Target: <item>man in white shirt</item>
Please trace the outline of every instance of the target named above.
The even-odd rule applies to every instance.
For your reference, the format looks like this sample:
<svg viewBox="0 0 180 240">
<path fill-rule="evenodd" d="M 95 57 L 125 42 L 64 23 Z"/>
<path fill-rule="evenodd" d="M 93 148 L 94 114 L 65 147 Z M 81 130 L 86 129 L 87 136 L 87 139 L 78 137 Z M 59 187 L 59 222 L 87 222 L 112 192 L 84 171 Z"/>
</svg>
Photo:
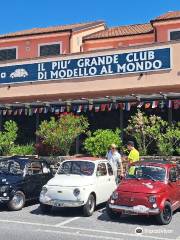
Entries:
<svg viewBox="0 0 180 240">
<path fill-rule="evenodd" d="M 110 150 L 106 155 L 107 160 L 108 160 L 111 165 L 113 169 L 113 170 L 114 175 L 117 183 L 118 180 L 118 168 L 120 165 L 121 175 L 122 177 L 123 175 L 123 167 L 121 159 L 121 156 L 117 150 L 117 148 L 115 144 L 111 144 L 111 148 Z"/>
</svg>

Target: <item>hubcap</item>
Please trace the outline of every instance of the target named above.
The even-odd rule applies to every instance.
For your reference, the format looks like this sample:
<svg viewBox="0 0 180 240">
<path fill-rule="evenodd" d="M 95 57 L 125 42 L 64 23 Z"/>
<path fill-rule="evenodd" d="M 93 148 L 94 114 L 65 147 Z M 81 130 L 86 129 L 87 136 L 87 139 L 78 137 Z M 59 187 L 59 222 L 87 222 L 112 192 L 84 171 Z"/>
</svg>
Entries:
<svg viewBox="0 0 180 240">
<path fill-rule="evenodd" d="M 91 197 L 88 202 L 89 208 L 89 210 L 91 213 L 94 209 L 94 199 Z"/>
<path fill-rule="evenodd" d="M 15 195 L 12 200 L 14 205 L 17 207 L 19 207 L 23 205 L 24 199 L 23 201 L 23 196 L 20 194 L 15 194 Z"/>
<path fill-rule="evenodd" d="M 165 221 L 169 221 L 171 217 L 171 211 L 169 207 L 167 206 L 166 206 L 163 211 L 163 217 Z"/>
</svg>

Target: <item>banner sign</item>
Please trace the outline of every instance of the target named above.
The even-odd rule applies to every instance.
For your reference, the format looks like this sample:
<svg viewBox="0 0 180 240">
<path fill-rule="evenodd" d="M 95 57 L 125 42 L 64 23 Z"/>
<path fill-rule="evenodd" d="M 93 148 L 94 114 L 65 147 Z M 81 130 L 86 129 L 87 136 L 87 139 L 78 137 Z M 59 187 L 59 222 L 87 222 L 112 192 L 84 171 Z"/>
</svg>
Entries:
<svg viewBox="0 0 180 240">
<path fill-rule="evenodd" d="M 22 64 L 12 65 L 0 65 L 0 84 L 22 83 L 27 82 L 46 81 L 67 79 L 80 78 L 111 75 L 124 74 L 155 71 L 166 70 L 171 68 L 171 53 L 170 48 L 160 48 L 158 49 L 152 49 L 140 51 L 98 56 L 92 57 L 85 57 L 73 59 L 63 59 L 60 57 L 55 60 L 47 61 L 42 60 L 37 62 Z"/>
</svg>

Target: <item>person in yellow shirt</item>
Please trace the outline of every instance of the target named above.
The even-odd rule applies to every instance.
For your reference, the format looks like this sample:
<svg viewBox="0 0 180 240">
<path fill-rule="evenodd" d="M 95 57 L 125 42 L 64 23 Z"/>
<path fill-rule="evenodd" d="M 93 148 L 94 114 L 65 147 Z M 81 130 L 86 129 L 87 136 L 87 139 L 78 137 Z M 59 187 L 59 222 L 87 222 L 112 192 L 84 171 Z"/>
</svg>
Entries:
<svg viewBox="0 0 180 240">
<path fill-rule="evenodd" d="M 127 146 L 127 147 L 130 152 L 128 156 L 128 160 L 129 164 L 133 163 L 137 161 L 139 161 L 139 153 L 137 149 L 135 149 L 134 144 L 134 142 L 132 141 L 128 141 Z"/>
</svg>

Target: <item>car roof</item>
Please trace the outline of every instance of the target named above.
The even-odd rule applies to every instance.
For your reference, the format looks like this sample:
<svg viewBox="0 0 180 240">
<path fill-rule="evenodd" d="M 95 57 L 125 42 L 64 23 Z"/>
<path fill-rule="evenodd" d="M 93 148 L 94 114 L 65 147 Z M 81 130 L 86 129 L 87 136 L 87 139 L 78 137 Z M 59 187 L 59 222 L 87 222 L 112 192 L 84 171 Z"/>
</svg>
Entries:
<svg viewBox="0 0 180 240">
<path fill-rule="evenodd" d="M 76 157 L 67 159 L 64 161 L 90 161 L 95 162 L 104 161 L 108 161 L 106 159 L 95 157 L 91 157 L 85 156 L 87 157 Z"/>
<path fill-rule="evenodd" d="M 147 164 L 158 165 L 158 166 L 162 165 L 165 166 L 163 165 L 170 166 L 177 165 L 177 163 L 172 161 L 170 161 L 166 159 L 162 159 L 164 158 L 160 159 L 147 159 L 136 162 L 134 164 L 140 165 L 143 164 Z"/>
</svg>

